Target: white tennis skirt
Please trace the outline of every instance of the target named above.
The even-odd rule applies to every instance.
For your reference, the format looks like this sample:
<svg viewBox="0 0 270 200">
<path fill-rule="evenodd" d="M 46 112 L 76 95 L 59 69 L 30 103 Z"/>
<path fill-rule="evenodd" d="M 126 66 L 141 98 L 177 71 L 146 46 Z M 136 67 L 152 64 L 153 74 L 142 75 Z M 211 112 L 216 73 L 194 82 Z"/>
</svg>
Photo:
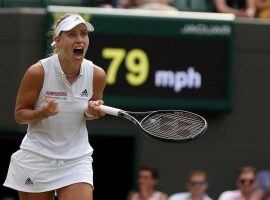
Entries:
<svg viewBox="0 0 270 200">
<path fill-rule="evenodd" d="M 72 184 L 81 182 L 88 183 L 93 186 L 92 156 L 88 154 L 76 159 L 60 160 L 51 159 L 38 154 L 31 151 L 21 149 L 14 153 L 11 157 L 11 161 L 9 167 L 7 176 L 5 181 L 3 185 L 10 188 L 20 191 L 33 193 L 37 193 L 55 190 Z"/>
</svg>

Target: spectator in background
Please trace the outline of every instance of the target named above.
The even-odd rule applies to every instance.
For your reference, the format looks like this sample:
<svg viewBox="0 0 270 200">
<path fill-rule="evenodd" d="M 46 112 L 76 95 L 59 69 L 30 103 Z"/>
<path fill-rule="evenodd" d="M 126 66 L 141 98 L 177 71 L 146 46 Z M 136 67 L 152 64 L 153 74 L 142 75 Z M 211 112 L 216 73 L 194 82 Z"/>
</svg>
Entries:
<svg viewBox="0 0 270 200">
<path fill-rule="evenodd" d="M 158 191 L 155 190 L 155 188 L 158 182 L 158 177 L 159 177 L 157 169 L 150 167 L 141 167 L 138 173 L 137 183 L 138 185 L 138 192 L 131 191 L 128 195 L 127 200 L 167 200 L 167 196 L 165 193 Z"/>
<path fill-rule="evenodd" d="M 202 12 L 213 12 L 213 5 L 212 0 L 174 0 L 172 3 L 172 5 L 178 9 L 178 10 L 183 11 Z"/>
<path fill-rule="evenodd" d="M 133 3 L 134 5 L 134 1 L 132 0 L 117 0 L 116 7 L 116 8 L 120 8 L 125 9 L 133 8 L 134 7 Z"/>
<path fill-rule="evenodd" d="M 108 8 L 112 8 L 116 7 L 117 3 L 117 0 L 96 0 L 97 7 Z"/>
<path fill-rule="evenodd" d="M 208 190 L 208 185 L 206 173 L 204 171 L 200 170 L 193 170 L 188 173 L 186 183 L 186 187 L 188 191 L 188 192 L 177 193 L 170 196 L 169 200 L 212 200 L 206 193 L 207 188 Z"/>
<path fill-rule="evenodd" d="M 177 9 L 169 4 L 173 3 L 172 2 L 172 0 L 136 0 L 137 8 L 142 9 L 150 10 L 154 10 L 171 11 L 177 11 Z"/>
<path fill-rule="evenodd" d="M 226 191 L 221 194 L 219 198 L 219 200 L 261 200 L 262 198 L 262 192 L 258 190 L 256 190 L 256 169 L 252 166 L 246 166 L 241 168 L 238 174 L 236 185 L 238 189 L 234 191 Z"/>
<path fill-rule="evenodd" d="M 257 188 L 263 192 L 263 200 L 270 200 L 270 170 L 264 170 L 260 171 L 257 175 Z"/>
<path fill-rule="evenodd" d="M 270 18 L 270 0 L 254 0 L 256 1 L 257 15 L 258 18 L 267 19 L 265 18 Z"/>
<path fill-rule="evenodd" d="M 256 12 L 255 1 L 256 0 L 214 0 L 214 5 L 217 12 L 224 13 L 230 13 L 234 14 L 238 17 L 252 18 L 255 17 Z"/>
</svg>

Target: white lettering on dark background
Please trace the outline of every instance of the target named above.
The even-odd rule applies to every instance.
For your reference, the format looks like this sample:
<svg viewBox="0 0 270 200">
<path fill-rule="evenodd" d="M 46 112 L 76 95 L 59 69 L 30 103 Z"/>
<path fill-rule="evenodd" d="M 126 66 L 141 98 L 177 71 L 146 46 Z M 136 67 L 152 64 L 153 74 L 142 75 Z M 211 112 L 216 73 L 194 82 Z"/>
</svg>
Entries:
<svg viewBox="0 0 270 200">
<path fill-rule="evenodd" d="M 159 70 L 155 72 L 155 85 L 156 87 L 173 88 L 176 93 L 182 92 L 180 91 L 185 88 L 192 89 L 197 89 L 201 88 L 202 82 L 202 78 L 200 73 L 196 71 L 195 71 L 193 67 L 188 67 L 186 71 L 176 71 L 176 72 L 169 70 Z"/>
</svg>

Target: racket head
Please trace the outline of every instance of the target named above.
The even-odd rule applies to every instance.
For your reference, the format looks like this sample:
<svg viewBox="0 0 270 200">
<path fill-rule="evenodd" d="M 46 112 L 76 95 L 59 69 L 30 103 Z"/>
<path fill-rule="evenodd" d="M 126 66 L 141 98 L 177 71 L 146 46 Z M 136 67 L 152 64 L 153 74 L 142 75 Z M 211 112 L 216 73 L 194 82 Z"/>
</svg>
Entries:
<svg viewBox="0 0 270 200">
<path fill-rule="evenodd" d="M 159 111 L 154 111 L 149 114 L 140 121 L 139 123 L 144 132 L 148 135 L 162 141 L 173 142 L 183 142 L 192 140 L 203 134 L 206 130 L 208 125 L 206 120 L 201 116 L 197 114 L 191 112 L 180 110 L 161 110 Z"/>
</svg>

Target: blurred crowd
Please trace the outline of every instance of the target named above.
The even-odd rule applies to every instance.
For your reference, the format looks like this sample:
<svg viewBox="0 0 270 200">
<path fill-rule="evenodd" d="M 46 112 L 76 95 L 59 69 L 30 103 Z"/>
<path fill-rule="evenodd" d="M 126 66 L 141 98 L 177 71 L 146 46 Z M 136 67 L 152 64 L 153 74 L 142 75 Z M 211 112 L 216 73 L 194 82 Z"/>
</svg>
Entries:
<svg viewBox="0 0 270 200">
<path fill-rule="evenodd" d="M 263 18 L 270 18 L 270 0 L 97 0 L 97 7 L 116 8 L 125 8 L 123 9 L 134 8 L 152 10 L 158 10 L 181 11 L 209 12 L 230 13 L 234 14 L 238 17 L 249 18 L 256 18 L 254 17 Z"/>
<path fill-rule="evenodd" d="M 141 167 L 138 173 L 137 182 L 137 191 L 131 191 L 128 195 L 127 200 L 212 200 L 211 195 L 207 195 L 208 185 L 208 180 L 206 172 L 202 170 L 192 170 L 187 173 L 185 186 L 187 191 L 180 191 L 177 193 L 169 195 L 161 191 L 155 190 L 158 183 L 158 174 L 157 169 L 149 167 Z M 235 190 L 229 191 L 224 191 L 219 195 L 218 200 L 270 200 L 270 170 L 264 170 L 257 173 L 255 167 L 251 166 L 243 166 L 239 171 L 235 180 Z"/>
</svg>

